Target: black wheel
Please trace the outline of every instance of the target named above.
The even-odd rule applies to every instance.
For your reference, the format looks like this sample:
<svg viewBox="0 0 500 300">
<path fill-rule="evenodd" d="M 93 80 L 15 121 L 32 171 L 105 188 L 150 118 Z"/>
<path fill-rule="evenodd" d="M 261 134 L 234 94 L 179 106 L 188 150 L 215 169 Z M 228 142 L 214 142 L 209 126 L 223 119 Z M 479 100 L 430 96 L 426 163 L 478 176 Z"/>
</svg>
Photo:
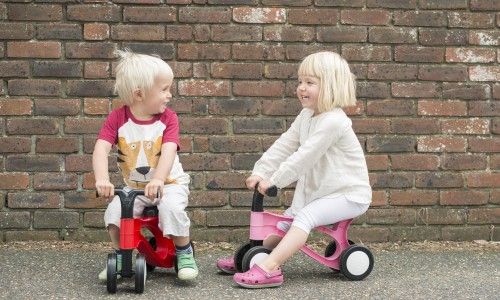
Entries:
<svg viewBox="0 0 500 300">
<path fill-rule="evenodd" d="M 149 239 L 148 237 L 148 242 L 152 248 L 152 249 L 156 251 L 157 247 L 157 245 L 155 237 L 150 237 Z M 156 268 L 156 266 L 148 264 L 147 265 L 147 272 L 149 273 L 153 272 Z"/>
<path fill-rule="evenodd" d="M 135 277 L 135 292 L 141 294 L 139 293 L 143 293 L 146 281 L 147 270 L 147 266 L 146 262 L 145 255 L 141 253 L 136 254 Z"/>
<path fill-rule="evenodd" d="M 234 257 L 235 266 L 238 271 L 241 272 L 243 271 L 242 264 L 243 258 L 248 250 L 251 248 L 250 242 L 247 242 L 239 247 L 236 251 Z"/>
<path fill-rule="evenodd" d="M 340 258 L 340 269 L 344 275 L 348 278 L 352 280 L 361 280 L 367 277 L 371 273 L 374 263 L 374 259 L 372 254 L 368 248 L 358 245 L 351 245 L 342 252 Z"/>
<path fill-rule="evenodd" d="M 174 255 L 174 269 L 177 274 L 178 272 L 178 260 L 177 255 Z M 193 255 L 194 258 L 195 256 L 195 249 L 194 245 L 191 240 L 190 242 L 191 246 Z"/>
<path fill-rule="evenodd" d="M 107 276 L 106 281 L 107 291 L 110 293 L 116 293 L 117 287 L 117 257 L 116 253 L 110 253 L 112 254 L 108 254 L 107 263 Z"/>
<path fill-rule="evenodd" d="M 257 246 L 248 250 L 244 256 L 242 262 L 242 271 L 245 272 L 249 270 L 253 265 L 260 262 L 266 258 L 271 252 L 272 250 L 267 248 L 263 246 Z"/>
</svg>

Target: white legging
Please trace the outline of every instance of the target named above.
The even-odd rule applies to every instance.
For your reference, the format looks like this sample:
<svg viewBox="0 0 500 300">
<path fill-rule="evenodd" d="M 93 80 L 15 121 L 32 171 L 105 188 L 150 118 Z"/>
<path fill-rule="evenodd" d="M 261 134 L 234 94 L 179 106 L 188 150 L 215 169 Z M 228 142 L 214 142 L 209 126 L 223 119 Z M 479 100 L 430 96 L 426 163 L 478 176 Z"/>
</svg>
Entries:
<svg viewBox="0 0 500 300">
<path fill-rule="evenodd" d="M 278 222 L 278 228 L 284 231 L 288 231 L 291 225 L 304 230 L 308 235 L 314 227 L 332 224 L 361 215 L 369 208 L 369 203 L 365 204 L 349 201 L 343 194 L 342 196 L 331 198 L 320 198 L 306 205 L 294 218 L 293 222 Z M 284 215 L 287 216 L 293 217 L 293 215 L 290 208 L 285 211 Z"/>
</svg>

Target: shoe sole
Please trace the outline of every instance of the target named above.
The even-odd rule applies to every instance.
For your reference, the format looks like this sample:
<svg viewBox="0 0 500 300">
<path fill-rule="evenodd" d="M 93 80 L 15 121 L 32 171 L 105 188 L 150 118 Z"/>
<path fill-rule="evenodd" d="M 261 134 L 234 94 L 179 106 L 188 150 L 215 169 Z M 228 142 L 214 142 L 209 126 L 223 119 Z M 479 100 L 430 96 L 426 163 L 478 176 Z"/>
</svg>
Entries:
<svg viewBox="0 0 500 300">
<path fill-rule="evenodd" d="M 182 278 L 178 277 L 179 280 L 185 281 L 189 281 L 194 279 L 197 278 L 198 274 L 198 273 L 199 272 L 195 273 L 192 275 L 185 277 Z"/>
<path fill-rule="evenodd" d="M 236 271 L 233 271 L 221 268 L 222 267 L 217 266 L 218 268 L 218 269 L 227 274 L 232 275 L 236 274 Z"/>
<path fill-rule="evenodd" d="M 251 285 L 243 283 L 237 282 L 237 284 L 243 287 L 253 289 L 265 288 L 274 287 L 278 287 L 282 285 L 282 282 L 278 283 L 259 284 L 255 285 Z"/>
</svg>

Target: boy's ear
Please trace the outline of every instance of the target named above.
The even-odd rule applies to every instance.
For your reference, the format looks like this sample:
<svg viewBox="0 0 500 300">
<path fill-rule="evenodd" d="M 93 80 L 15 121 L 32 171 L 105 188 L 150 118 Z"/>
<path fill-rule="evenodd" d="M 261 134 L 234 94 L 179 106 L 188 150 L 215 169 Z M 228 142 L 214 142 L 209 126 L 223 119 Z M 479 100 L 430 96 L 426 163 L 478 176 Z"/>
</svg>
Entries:
<svg viewBox="0 0 500 300">
<path fill-rule="evenodd" d="M 143 91 L 142 93 L 141 89 L 137 88 L 138 89 L 134 89 L 133 94 L 134 101 L 142 101 L 143 99 Z"/>
</svg>

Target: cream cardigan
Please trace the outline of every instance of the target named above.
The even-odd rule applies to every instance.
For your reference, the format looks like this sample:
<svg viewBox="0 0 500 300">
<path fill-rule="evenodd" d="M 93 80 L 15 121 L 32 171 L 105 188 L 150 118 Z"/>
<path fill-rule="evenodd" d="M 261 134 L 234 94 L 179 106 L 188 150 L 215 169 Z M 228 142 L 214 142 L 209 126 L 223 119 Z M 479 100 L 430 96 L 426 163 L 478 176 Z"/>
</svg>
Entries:
<svg viewBox="0 0 500 300">
<path fill-rule="evenodd" d="M 345 195 L 348 200 L 359 203 L 371 203 L 371 187 L 369 183 L 368 171 L 363 150 L 352 128 L 352 122 L 347 116 L 342 109 L 337 108 L 331 111 L 322 113 L 313 117 L 314 111 L 310 109 L 303 109 L 290 127 L 263 155 L 255 164 L 252 174 L 257 175 L 264 179 L 268 179 L 279 188 L 284 188 L 297 180 L 297 183 L 291 208 L 294 215 L 298 213 L 305 205 L 319 198 Z"/>
</svg>

